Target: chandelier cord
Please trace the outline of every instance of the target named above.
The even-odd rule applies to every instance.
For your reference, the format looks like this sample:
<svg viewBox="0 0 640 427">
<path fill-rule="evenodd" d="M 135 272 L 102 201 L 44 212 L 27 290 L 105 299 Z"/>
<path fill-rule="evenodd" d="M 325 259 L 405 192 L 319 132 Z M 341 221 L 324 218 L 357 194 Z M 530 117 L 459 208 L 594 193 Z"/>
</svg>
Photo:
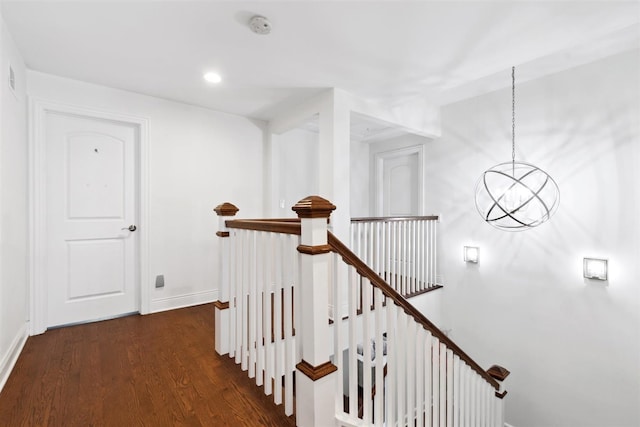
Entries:
<svg viewBox="0 0 640 427">
<path fill-rule="evenodd" d="M 515 66 L 512 66 L 512 176 L 515 176 Z"/>
</svg>

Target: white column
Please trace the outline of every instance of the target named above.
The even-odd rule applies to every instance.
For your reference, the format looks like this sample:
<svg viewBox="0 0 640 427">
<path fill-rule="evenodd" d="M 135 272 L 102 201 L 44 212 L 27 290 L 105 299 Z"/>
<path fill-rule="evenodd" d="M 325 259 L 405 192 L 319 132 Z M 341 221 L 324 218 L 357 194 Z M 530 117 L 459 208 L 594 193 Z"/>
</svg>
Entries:
<svg viewBox="0 0 640 427">
<path fill-rule="evenodd" d="M 332 353 L 332 341 L 330 335 L 328 306 L 330 249 L 327 243 L 327 220 L 336 206 L 318 196 L 310 196 L 297 203 L 293 208 L 301 219 L 301 238 L 298 250 L 301 254 L 301 278 L 300 291 L 301 317 L 300 321 L 302 333 L 298 336 L 302 341 L 302 361 L 297 365 L 296 384 L 296 425 L 303 427 L 335 425 L 335 392 L 336 366 L 329 360 Z"/>
<path fill-rule="evenodd" d="M 319 174 L 318 178 L 319 192 L 322 196 L 330 198 L 337 208 L 332 214 L 331 219 L 332 232 L 343 242 L 349 242 L 349 232 L 351 216 L 350 211 L 350 177 L 351 173 L 350 158 L 351 143 L 350 138 L 350 100 L 348 94 L 338 89 L 333 89 L 329 101 L 324 103 L 319 113 L 319 154 L 318 158 Z"/>
<path fill-rule="evenodd" d="M 231 203 L 226 202 L 217 206 L 214 210 L 218 216 L 218 230 L 216 234 L 219 238 L 218 276 L 219 280 L 218 287 L 218 300 L 214 302 L 215 312 L 215 349 L 218 354 L 223 355 L 229 353 L 229 297 L 230 293 L 229 268 L 229 230 L 226 226 L 226 221 L 234 218 L 239 209 Z"/>
</svg>

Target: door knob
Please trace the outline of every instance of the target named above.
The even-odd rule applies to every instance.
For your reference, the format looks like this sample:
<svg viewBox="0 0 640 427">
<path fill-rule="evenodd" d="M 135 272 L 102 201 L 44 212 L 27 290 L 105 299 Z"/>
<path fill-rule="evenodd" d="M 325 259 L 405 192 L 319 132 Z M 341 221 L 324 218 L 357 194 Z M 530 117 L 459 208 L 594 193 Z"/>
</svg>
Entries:
<svg viewBox="0 0 640 427">
<path fill-rule="evenodd" d="M 120 230 L 128 230 L 132 232 L 136 231 L 137 227 L 135 225 L 131 225 L 128 227 L 123 228 Z"/>
</svg>

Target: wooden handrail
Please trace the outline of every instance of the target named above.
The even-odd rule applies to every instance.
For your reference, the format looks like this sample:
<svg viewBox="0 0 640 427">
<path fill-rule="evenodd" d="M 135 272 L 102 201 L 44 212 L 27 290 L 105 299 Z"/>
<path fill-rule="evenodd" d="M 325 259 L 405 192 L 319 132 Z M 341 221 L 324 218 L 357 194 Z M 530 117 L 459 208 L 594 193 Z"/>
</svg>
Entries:
<svg viewBox="0 0 640 427">
<path fill-rule="evenodd" d="M 254 221 L 273 222 L 287 222 L 300 223 L 300 218 L 251 218 L 249 219 L 245 219 L 243 220 L 250 221 Z"/>
<path fill-rule="evenodd" d="M 301 226 L 299 222 L 287 221 L 257 220 L 230 220 L 225 222 L 226 226 L 229 228 L 271 232 L 296 235 L 301 235 Z"/>
<path fill-rule="evenodd" d="M 396 305 L 402 308 L 405 313 L 412 317 L 435 337 L 436 337 L 449 348 L 473 369 L 486 381 L 498 391 L 500 387 L 499 384 L 469 356 L 419 311 L 387 283 L 369 267 L 344 244 L 330 232 L 328 234 L 328 243 L 332 250 L 341 256 L 345 262 L 353 266 L 359 274 L 368 279 L 373 285 L 381 290 L 386 297 L 391 299 Z"/>
<path fill-rule="evenodd" d="M 438 220 L 440 216 L 434 215 L 429 216 L 417 216 L 395 217 L 390 216 L 386 217 L 363 217 L 351 218 L 351 222 L 384 222 L 397 221 L 420 220 Z"/>
</svg>

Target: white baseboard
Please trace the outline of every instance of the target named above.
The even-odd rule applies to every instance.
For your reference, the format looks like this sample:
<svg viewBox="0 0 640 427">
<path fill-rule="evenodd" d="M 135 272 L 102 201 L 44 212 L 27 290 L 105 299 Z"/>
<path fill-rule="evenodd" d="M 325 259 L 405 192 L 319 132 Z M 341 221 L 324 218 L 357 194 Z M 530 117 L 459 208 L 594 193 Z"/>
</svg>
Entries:
<svg viewBox="0 0 640 427">
<path fill-rule="evenodd" d="M 28 337 L 28 324 L 26 321 L 18 331 L 6 353 L 2 357 L 0 361 L 0 391 L 2 390 L 12 371 L 25 344 Z"/>
<path fill-rule="evenodd" d="M 205 291 L 189 294 L 169 297 L 156 299 L 151 301 L 150 313 L 154 313 L 208 303 L 218 300 L 218 290 L 214 290 L 212 291 Z"/>
</svg>

